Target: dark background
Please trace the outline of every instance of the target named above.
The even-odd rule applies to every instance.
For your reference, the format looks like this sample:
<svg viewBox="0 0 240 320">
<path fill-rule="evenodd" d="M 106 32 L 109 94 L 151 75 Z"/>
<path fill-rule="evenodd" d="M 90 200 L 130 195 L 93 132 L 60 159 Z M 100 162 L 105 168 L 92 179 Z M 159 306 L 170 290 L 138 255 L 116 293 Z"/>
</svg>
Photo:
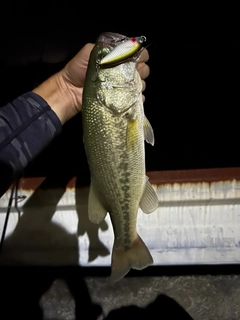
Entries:
<svg viewBox="0 0 240 320">
<path fill-rule="evenodd" d="M 147 170 L 169 170 L 198 168 L 231 167 L 240 165 L 239 144 L 239 80 L 240 28 L 233 24 L 223 23 L 207 24 L 204 19 L 199 23 L 184 23 L 184 19 L 166 19 L 162 21 L 163 12 L 159 18 L 145 15 L 142 8 L 136 7 L 136 20 L 132 21 L 131 16 L 122 8 L 118 11 L 124 15 L 120 22 L 109 22 L 109 15 L 103 16 L 98 13 L 98 7 L 106 3 L 90 3 L 95 14 L 100 16 L 100 21 L 89 15 L 89 20 L 82 20 L 86 12 L 77 10 L 76 15 L 71 14 L 75 9 L 67 2 L 48 1 L 47 6 L 39 2 L 16 2 L 8 1 L 0 11 L 0 37 L 1 41 L 0 54 L 1 85 L 0 106 L 31 89 L 64 66 L 67 61 L 77 53 L 85 43 L 94 41 L 101 32 L 106 31 L 118 32 L 130 36 L 145 35 L 148 39 L 150 59 L 148 63 L 152 71 L 147 81 L 145 112 L 154 129 L 156 142 L 154 147 L 146 144 L 146 160 Z M 89 316 L 89 312 L 97 313 L 96 306 L 92 304 L 86 285 L 83 279 L 87 276 L 108 276 L 110 271 L 104 268 L 100 270 L 77 268 L 29 268 L 1 269 L 1 316 L 10 319 L 22 316 L 23 319 L 43 319 L 39 304 L 39 300 L 56 278 L 64 278 L 76 304 L 76 319 L 80 319 L 82 314 L 87 313 L 89 319 L 96 319 L 95 315 Z M 24 172 L 24 176 L 38 176 L 47 175 L 46 184 L 59 185 L 58 197 L 64 190 L 69 177 L 76 175 L 80 184 L 88 178 L 88 169 L 82 139 L 81 113 L 64 125 L 63 132 Z M 122 319 L 124 315 L 139 314 L 146 318 L 168 314 L 168 319 L 190 319 L 180 307 L 170 298 L 160 296 L 154 303 L 155 308 L 150 305 L 144 310 L 129 306 L 124 314 L 121 310 L 114 310 L 113 316 L 107 318 Z M 231 266 L 222 269 L 217 266 L 184 267 L 165 268 L 161 269 L 148 268 L 139 274 L 132 271 L 131 275 L 138 274 L 139 290 L 143 290 L 141 276 L 161 276 L 167 274 L 179 275 L 216 273 L 216 267 L 220 274 L 228 273 L 238 274 L 239 266 L 233 266 L 236 270 L 229 271 Z M 209 287 L 204 287 L 200 277 L 198 283 L 189 284 L 189 279 L 182 277 L 181 281 L 177 279 L 172 288 L 184 300 L 188 293 L 182 294 L 181 289 L 188 286 L 191 298 L 192 287 L 200 291 L 198 299 L 203 308 L 209 308 L 209 313 L 216 309 L 214 305 L 207 305 Z M 216 283 L 215 292 L 231 292 L 224 281 Z M 109 292 L 108 288 L 101 293 L 103 297 L 110 295 L 116 300 L 115 286 Z M 52 199 L 49 195 L 37 206 L 38 210 Z M 49 308 L 56 307 L 57 298 L 53 296 Z M 32 226 L 26 216 L 26 207 L 24 217 L 25 224 Z M 114 2 L 110 10 L 115 15 Z M 127 284 L 122 290 L 132 290 Z M 38 214 L 39 219 L 44 219 L 44 215 Z M 49 212 L 50 219 L 55 212 Z M 125 20 L 131 20 L 128 26 Z M 45 206 L 51 211 L 52 206 Z M 159 286 L 159 293 L 164 289 Z M 29 209 L 28 217 L 32 215 Z M 60 293 L 64 290 L 58 287 Z M 146 292 L 152 291 L 147 287 Z"/>
<path fill-rule="evenodd" d="M 146 165 L 148 171 L 240 166 L 239 143 L 239 84 L 240 28 L 234 25 L 197 23 L 197 25 L 176 23 L 160 24 L 154 21 L 151 26 L 140 21 L 129 24 L 117 22 L 103 22 L 95 19 L 83 20 L 79 17 L 64 15 L 62 6 L 61 16 L 54 12 L 54 2 L 50 2 L 49 13 L 35 14 L 39 9 L 33 7 L 30 15 L 24 5 L 15 6 L 16 11 L 6 9 L 8 23 L 1 22 L 1 52 L 0 57 L 1 79 L 1 92 L 0 105 L 2 106 L 10 100 L 31 89 L 64 66 L 67 61 L 77 53 L 86 42 L 94 42 L 99 34 L 104 31 L 118 32 L 130 36 L 146 35 L 150 57 L 149 64 L 151 73 L 147 80 L 145 112 L 154 129 L 155 137 L 155 147 L 146 144 Z M 45 175 L 54 170 L 73 175 L 86 175 L 88 171 L 82 140 L 81 113 L 64 125 L 62 134 L 25 170 L 25 175 Z"/>
</svg>

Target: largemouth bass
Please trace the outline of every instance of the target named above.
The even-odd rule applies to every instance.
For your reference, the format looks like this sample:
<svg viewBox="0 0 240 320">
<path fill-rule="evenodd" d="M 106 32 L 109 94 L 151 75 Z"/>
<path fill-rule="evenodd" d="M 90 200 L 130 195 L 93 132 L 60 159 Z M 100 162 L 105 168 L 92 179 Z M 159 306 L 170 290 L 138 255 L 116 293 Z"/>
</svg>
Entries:
<svg viewBox="0 0 240 320">
<path fill-rule="evenodd" d="M 99 63 L 106 56 L 130 38 L 114 33 L 102 33 L 98 38 L 90 56 L 84 88 L 82 113 L 83 125 L 83 134 L 85 149 L 91 176 L 91 181 L 88 204 L 89 219 L 94 223 L 100 223 L 109 212 L 114 232 L 114 242 L 111 261 L 111 279 L 116 281 L 123 277 L 131 268 L 140 270 L 152 264 L 153 260 L 148 249 L 138 234 L 136 228 L 139 206 L 144 213 L 150 213 L 158 208 L 158 198 L 146 175 L 145 162 L 145 151 L 144 140 L 154 145 L 154 136 L 152 128 L 144 113 L 142 97 L 142 84 L 140 76 L 136 69 L 141 50 L 126 59 L 122 56 L 117 65 L 108 64 L 103 68 Z"/>
</svg>

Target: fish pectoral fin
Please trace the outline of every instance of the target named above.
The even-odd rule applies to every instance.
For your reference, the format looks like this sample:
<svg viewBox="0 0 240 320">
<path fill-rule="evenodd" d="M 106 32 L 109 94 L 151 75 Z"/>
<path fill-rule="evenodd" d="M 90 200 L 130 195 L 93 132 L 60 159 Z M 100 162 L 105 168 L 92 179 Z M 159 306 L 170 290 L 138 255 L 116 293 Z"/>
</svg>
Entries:
<svg viewBox="0 0 240 320">
<path fill-rule="evenodd" d="M 151 125 L 149 121 L 146 117 L 145 115 L 144 120 L 144 138 L 146 142 L 151 144 L 153 146 L 155 141 L 154 140 L 154 133 Z"/>
<path fill-rule="evenodd" d="M 99 200 L 96 195 L 93 187 L 91 183 L 88 203 L 88 210 L 89 220 L 94 223 L 98 224 L 106 218 L 107 212 Z"/>
<path fill-rule="evenodd" d="M 148 177 L 146 177 L 146 182 L 145 189 L 143 194 L 139 205 L 141 209 L 144 213 L 150 213 L 154 211 L 158 208 L 158 199 L 157 195 L 150 182 L 149 181 Z"/>
<path fill-rule="evenodd" d="M 111 272 L 110 281 L 117 281 L 124 277 L 131 269 L 141 270 L 153 264 L 153 259 L 147 247 L 141 238 L 138 235 L 136 239 L 128 248 L 121 247 L 117 247 L 114 243 L 112 257 Z"/>
</svg>

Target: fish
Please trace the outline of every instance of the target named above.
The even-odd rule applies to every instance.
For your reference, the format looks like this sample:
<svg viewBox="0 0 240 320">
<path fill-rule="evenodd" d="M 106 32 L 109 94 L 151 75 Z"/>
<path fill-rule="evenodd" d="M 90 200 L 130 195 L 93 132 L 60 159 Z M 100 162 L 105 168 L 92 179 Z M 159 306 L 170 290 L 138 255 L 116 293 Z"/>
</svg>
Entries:
<svg viewBox="0 0 240 320">
<path fill-rule="evenodd" d="M 137 51 L 130 60 L 126 53 L 126 60 L 121 56 L 121 63 L 102 68 L 98 62 L 119 47 L 123 42 L 132 39 L 120 34 L 109 32 L 103 32 L 98 37 L 90 54 L 83 91 L 82 117 L 84 146 L 90 172 L 90 185 L 88 201 L 88 215 L 91 222 L 98 224 L 102 222 L 109 213 L 114 235 L 114 240 L 111 257 L 111 268 L 110 281 L 117 281 L 124 277 L 131 269 L 141 270 L 153 264 L 153 259 L 149 250 L 137 231 L 137 220 L 139 209 L 148 214 L 156 210 L 158 206 L 158 197 L 146 174 L 145 155 L 145 142 L 154 145 L 154 135 L 152 127 L 145 115 L 142 96 L 142 82 L 137 69 L 137 64 L 142 50 Z"/>
</svg>

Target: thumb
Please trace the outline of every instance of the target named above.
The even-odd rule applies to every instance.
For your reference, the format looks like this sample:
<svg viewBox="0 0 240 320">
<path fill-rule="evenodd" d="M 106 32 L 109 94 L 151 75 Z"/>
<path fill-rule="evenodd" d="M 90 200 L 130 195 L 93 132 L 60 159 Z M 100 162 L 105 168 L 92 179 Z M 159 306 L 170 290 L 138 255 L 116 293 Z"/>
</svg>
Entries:
<svg viewBox="0 0 240 320">
<path fill-rule="evenodd" d="M 67 64 L 64 68 L 66 73 L 67 77 L 72 84 L 78 87 L 83 86 L 84 82 L 90 54 L 94 46 L 95 45 L 91 43 L 87 43 Z"/>
</svg>

